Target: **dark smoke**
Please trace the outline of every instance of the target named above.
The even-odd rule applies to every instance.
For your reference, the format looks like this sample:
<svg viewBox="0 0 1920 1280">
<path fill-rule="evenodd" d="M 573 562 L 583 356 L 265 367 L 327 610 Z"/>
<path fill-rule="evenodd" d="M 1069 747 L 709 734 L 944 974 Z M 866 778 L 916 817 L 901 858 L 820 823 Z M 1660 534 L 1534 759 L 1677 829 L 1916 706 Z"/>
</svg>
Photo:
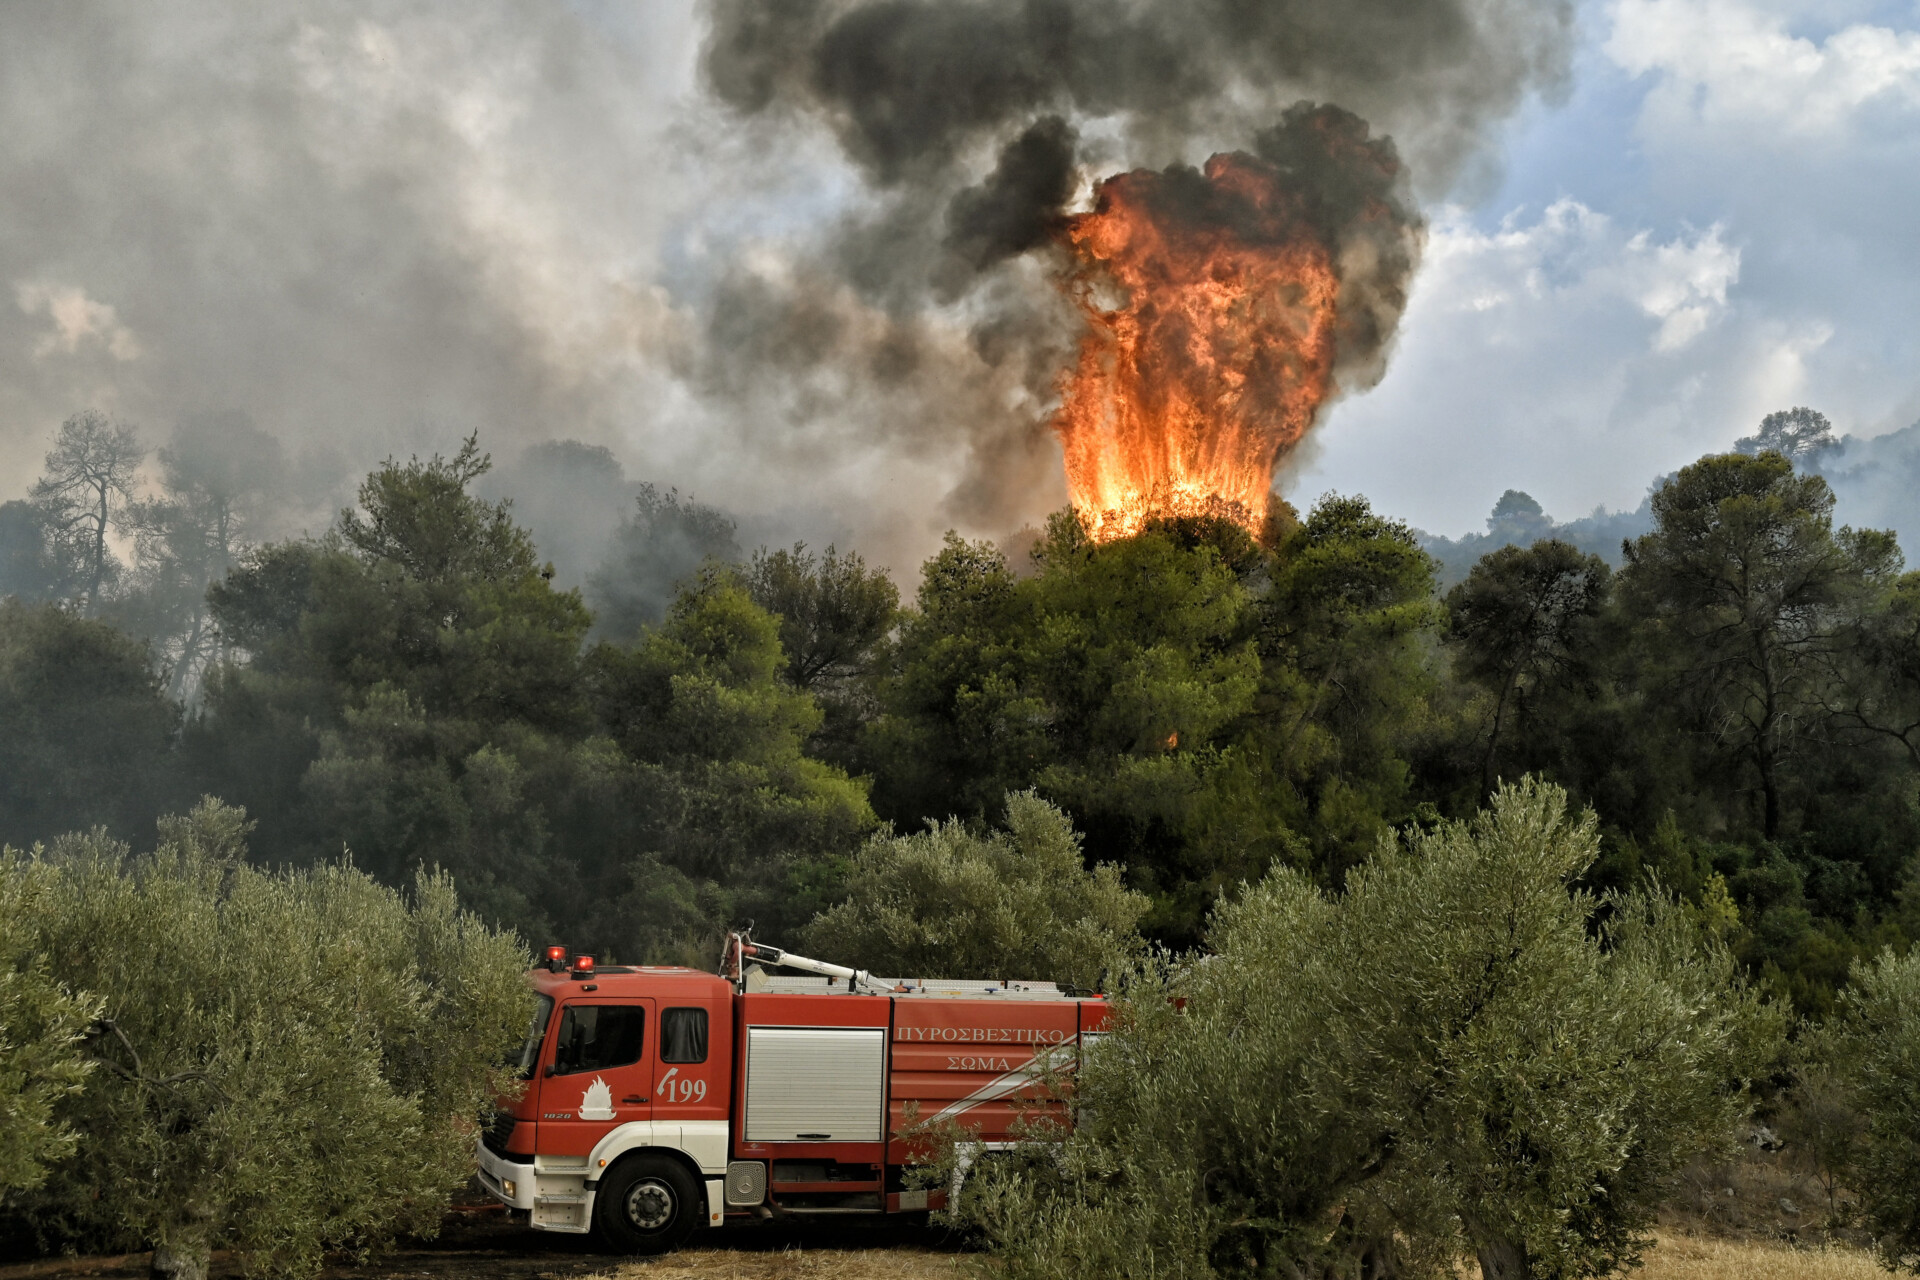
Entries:
<svg viewBox="0 0 1920 1280">
<path fill-rule="evenodd" d="M 992 173 L 981 183 L 958 192 L 947 208 L 947 246 L 976 272 L 1047 243 L 1061 226 L 1063 209 L 1074 193 L 1076 132 L 1062 117 L 1049 115 L 1037 121 L 1004 148 Z"/>
<path fill-rule="evenodd" d="M 1532 93 L 1557 91 L 1566 78 L 1572 8 L 1568 0 L 858 0 L 713 0 L 702 68 L 708 90 L 742 116 L 774 130 L 826 129 L 865 185 L 850 211 L 823 239 L 788 238 L 780 271 L 738 268 L 719 291 L 692 361 L 709 393 L 795 428 L 933 451 L 964 440 L 967 453 L 940 516 L 979 528 L 1011 528 L 1059 493 L 1047 420 L 1079 334 L 1079 316 L 1058 303 L 1057 231 L 1098 178 L 1118 170 L 1189 165 L 1216 151 L 1251 150 L 1301 185 L 1304 210 L 1341 262 L 1341 384 L 1349 389 L 1377 381 L 1419 252 L 1415 194 L 1443 195 L 1486 156 L 1488 131 Z"/>
<path fill-rule="evenodd" d="M 1297 100 L 1339 103 L 1397 140 L 1423 199 L 1444 192 L 1484 154 L 1487 127 L 1563 72 L 1568 5 L 1547 0 L 1363 0 L 1348 4 L 1146 0 L 728 0 L 705 7 L 320 0 L 288 7 L 174 0 L 164 4 L 0 5 L 0 479 L 0 503 L 23 497 L 61 420 L 90 406 L 137 425 L 151 447 L 204 407 L 232 408 L 280 442 L 292 481 L 275 517 L 314 533 L 383 457 L 452 452 L 470 431 L 500 460 L 537 441 L 566 436 L 608 448 L 629 475 L 681 487 L 742 516 L 742 540 L 857 545 L 875 562 L 914 565 L 950 526 L 996 536 L 1064 502 L 1057 447 L 1045 430 L 1059 372 L 1072 363 L 1079 319 L 1059 293 L 1047 233 L 1104 175 L 1247 148 Z M 605 513 L 572 549 L 550 536 L 570 581 L 589 573 Z"/>
<path fill-rule="evenodd" d="M 1279 124 L 1256 135 L 1255 151 L 1278 170 L 1286 187 L 1299 195 L 1301 217 L 1332 250 L 1342 284 L 1336 312 L 1336 377 L 1343 390 L 1357 390 L 1379 381 L 1389 344 L 1408 300 L 1408 290 L 1424 240 L 1424 222 L 1411 196 L 1409 176 L 1391 139 L 1371 137 L 1367 121 L 1338 107 L 1297 104 L 1285 111 Z"/>
</svg>

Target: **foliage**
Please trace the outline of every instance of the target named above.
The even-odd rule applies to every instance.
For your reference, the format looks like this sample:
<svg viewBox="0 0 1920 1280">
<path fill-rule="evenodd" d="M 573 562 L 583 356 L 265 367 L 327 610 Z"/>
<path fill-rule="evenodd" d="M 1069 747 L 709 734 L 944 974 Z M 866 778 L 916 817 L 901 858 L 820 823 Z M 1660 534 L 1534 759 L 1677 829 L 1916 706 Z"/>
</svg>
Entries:
<svg viewBox="0 0 1920 1280">
<path fill-rule="evenodd" d="M 1093 547 L 1072 518 L 1056 519 L 1038 553 L 1040 573 L 1019 578 L 994 547 L 952 539 L 925 567 L 914 611 L 903 621 L 898 645 L 877 685 L 882 708 L 860 758 L 876 777 L 876 807 L 901 822 L 942 815 L 983 818 L 1006 792 L 1037 786 L 1071 813 L 1096 860 L 1120 863 L 1135 886 L 1154 896 L 1161 927 L 1176 934 L 1194 928 L 1211 894 L 1234 877 L 1256 873 L 1290 848 L 1290 836 L 1259 795 L 1258 760 L 1235 745 L 1241 724 L 1254 708 L 1261 668 L 1252 633 L 1252 595 L 1228 555 L 1246 551 L 1246 534 L 1219 522 L 1153 527 L 1134 538 Z"/>
<path fill-rule="evenodd" d="M 1865 1117 L 1864 1132 L 1845 1135 L 1849 1185 L 1858 1193 L 1866 1222 L 1890 1269 L 1920 1272 L 1920 950 L 1902 955 L 1887 951 L 1855 969 L 1852 987 L 1841 996 L 1841 1013 L 1822 1039 L 1822 1068 L 1853 1093 L 1850 1100 Z"/>
<path fill-rule="evenodd" d="M 142 821 L 163 801 L 169 785 L 169 748 L 180 719 L 151 668 L 146 647 L 103 622 L 85 619 L 61 606 L 0 599 L 0 796 L 0 840 L 28 843 L 76 826 L 107 824 L 123 829 Z"/>
<path fill-rule="evenodd" d="M 406 898 L 345 864 L 274 874 L 246 865 L 244 813 L 208 800 L 186 817 L 163 820 L 159 848 L 139 858 L 103 835 L 69 836 L 30 856 L 8 851 L 0 870 L 9 884 L 38 883 L 45 899 L 31 922 L 33 950 L 60 958 L 64 976 L 98 996 L 104 1014 L 86 1041 L 95 1068 L 84 1093 L 65 1099 L 57 1116 L 80 1134 L 79 1148 L 20 1209 L 42 1236 L 77 1243 L 156 1248 L 155 1270 L 203 1278 L 210 1248 L 236 1248 L 251 1269 L 308 1275 L 318 1268 L 322 1247 L 370 1248 L 403 1231 L 432 1234 L 452 1190 L 467 1179 L 476 1120 L 509 1081 L 500 1063 L 525 1019 L 524 948 L 459 910 L 450 880 L 422 874 Z"/>
<path fill-rule="evenodd" d="M 1735 441 L 1735 452 L 1756 455 L 1770 451 L 1780 454 L 1799 466 L 1816 463 L 1822 455 L 1840 446 L 1841 442 L 1833 436 L 1831 421 L 1823 414 L 1804 405 L 1766 414 L 1754 435 Z"/>
<path fill-rule="evenodd" d="M 92 1066 L 78 1046 L 101 1009 L 97 999 L 74 992 L 50 972 L 52 958 L 37 946 L 33 921 L 48 908 L 51 875 L 45 868 L 21 863 L 14 854 L 0 852 L 0 1211 L 6 1207 L 14 1193 L 33 1190 L 47 1178 L 48 1166 L 71 1155 L 79 1135 L 55 1114 L 63 1101 L 82 1090 Z"/>
<path fill-rule="evenodd" d="M 1783 762 L 1805 736 L 1825 693 L 1832 659 L 1873 586 L 1897 574 L 1901 558 L 1890 534 L 1831 529 L 1832 494 L 1818 476 L 1798 476 L 1782 454 L 1710 457 L 1684 469 L 1653 497 L 1656 529 L 1629 546 L 1621 581 L 1622 601 L 1645 651 L 1645 680 L 1688 730 L 1707 736 L 1751 769 L 1760 793 L 1762 834 L 1771 840 L 1783 830 Z"/>
<path fill-rule="evenodd" d="M 899 591 L 884 571 L 869 570 L 858 552 L 839 553 L 832 545 L 818 557 L 797 542 L 790 550 L 757 550 L 742 577 L 754 602 L 778 619 L 789 682 L 812 693 L 821 705 L 823 720 L 810 745 L 816 755 L 843 763 L 852 760 L 862 724 L 873 713 L 869 677 L 899 616 Z"/>
<path fill-rule="evenodd" d="M 979 833 L 953 818 L 911 835 L 876 834 L 853 859 L 844 900 L 818 916 L 805 931 L 810 952 L 886 975 L 967 978 L 1035 978 L 1093 990 L 1107 973 L 1138 960 L 1142 944 L 1136 927 L 1150 904 L 1124 886 L 1115 866 L 1084 866 L 1080 839 L 1066 815 L 1030 790 L 1006 796 L 1005 828 Z"/>
<path fill-rule="evenodd" d="M 780 620 L 780 643 L 787 660 L 787 675 L 796 688 L 813 689 L 854 678 L 867 669 L 873 653 L 895 623 L 899 592 L 883 572 L 869 571 L 857 552 L 838 553 L 832 545 L 818 558 L 797 542 L 790 550 L 757 550 L 743 576 L 753 601 Z"/>
<path fill-rule="evenodd" d="M 1117 1033 L 1085 1059 L 1077 1086 L 1081 1124 L 1060 1146 L 1057 1174 L 1038 1164 L 985 1174 L 962 1208 L 994 1241 L 1012 1277 L 1098 1273 L 1185 1276 L 1294 1274 L 1447 1275 L 1463 1253 L 1497 1276 L 1601 1274 L 1633 1259 L 1665 1184 L 1690 1154 L 1724 1134 L 1747 1107 L 1743 1083 L 1771 1058 L 1780 1019 L 1737 982 L 1731 957 L 1658 892 L 1603 902 L 1569 886 L 1598 852 L 1594 817 L 1567 820 L 1560 790 L 1530 781 L 1501 789 L 1478 819 L 1385 842 L 1336 897 L 1283 868 L 1215 913 L 1212 958 L 1187 967 L 1143 969 L 1123 1006 Z"/>
<path fill-rule="evenodd" d="M 1450 639 L 1455 643 L 1462 675 L 1493 697 L 1479 777 L 1482 792 L 1491 792 L 1502 731 L 1512 714 L 1524 717 L 1528 702 L 1554 687 L 1587 680 L 1595 646 L 1594 623 L 1606 599 L 1610 572 L 1603 561 L 1556 540 L 1542 540 L 1529 547 L 1505 546 L 1483 557 L 1446 598 Z"/>
<path fill-rule="evenodd" d="M 674 488 L 662 493 L 655 485 L 644 483 L 638 486 L 634 507 L 616 530 L 608 556 L 588 578 L 588 593 L 593 602 L 598 633 L 615 640 L 631 641 L 643 628 L 661 621 L 679 587 L 707 563 L 736 563 L 740 557 L 735 521 L 720 510 L 683 497 Z"/>
</svg>

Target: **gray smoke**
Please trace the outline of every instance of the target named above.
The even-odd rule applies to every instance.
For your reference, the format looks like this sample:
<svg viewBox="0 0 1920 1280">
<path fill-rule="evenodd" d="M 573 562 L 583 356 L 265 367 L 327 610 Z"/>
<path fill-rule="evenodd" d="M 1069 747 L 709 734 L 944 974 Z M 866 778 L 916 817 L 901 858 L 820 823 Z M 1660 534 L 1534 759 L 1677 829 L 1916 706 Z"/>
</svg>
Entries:
<svg viewBox="0 0 1920 1280">
<path fill-rule="evenodd" d="M 131 422 L 157 447 L 183 422 L 232 413 L 279 441 L 293 487 L 284 510 L 321 520 L 382 457 L 452 450 L 471 430 L 503 465 L 535 441 L 569 438 L 607 449 L 631 476 L 741 514 L 741 541 L 857 545 L 874 561 L 909 570 L 949 526 L 998 535 L 1064 500 L 1046 417 L 1078 332 L 1054 281 L 1050 232 L 1100 175 L 1248 147 L 1298 99 L 1339 103 L 1395 138 L 1425 196 L 1445 191 L 1485 155 L 1488 126 L 1563 76 L 1570 6 L 1560 0 L 1365 0 L 1344 4 L 1234 0 L 729 0 L 706 7 L 380 0 L 279 5 L 101 0 L 85 4 L 0 6 L 0 503 L 23 496 L 60 421 L 89 406 Z M 626 518 L 631 495 L 592 527 Z"/>
<path fill-rule="evenodd" d="M 794 134 L 827 131 L 863 184 L 850 213 L 816 239 L 787 239 L 777 267 L 745 266 L 720 292 L 692 358 L 710 393 L 799 428 L 831 414 L 843 434 L 899 442 L 966 441 L 967 454 L 941 513 L 964 524 L 1011 528 L 1059 492 L 1046 424 L 1060 373 L 1071 361 L 1080 323 L 1056 292 L 1055 230 L 1100 177 L 1119 169 L 1166 167 L 1169 182 L 1214 151 L 1253 150 L 1303 185 L 1309 208 L 1328 215 L 1323 240 L 1352 249 L 1353 297 L 1343 299 L 1342 361 L 1348 389 L 1378 380 L 1419 243 L 1398 213 L 1378 237 L 1354 237 L 1363 204 L 1381 197 L 1365 170 L 1298 127 L 1312 101 L 1332 105 L 1360 139 L 1389 133 L 1410 165 L 1413 191 L 1431 196 L 1449 191 L 1487 155 L 1488 132 L 1531 92 L 1555 92 L 1566 80 L 1572 6 L 1564 0 L 1117 0 L 714 0 L 702 66 L 707 87 L 746 121 Z"/>
</svg>

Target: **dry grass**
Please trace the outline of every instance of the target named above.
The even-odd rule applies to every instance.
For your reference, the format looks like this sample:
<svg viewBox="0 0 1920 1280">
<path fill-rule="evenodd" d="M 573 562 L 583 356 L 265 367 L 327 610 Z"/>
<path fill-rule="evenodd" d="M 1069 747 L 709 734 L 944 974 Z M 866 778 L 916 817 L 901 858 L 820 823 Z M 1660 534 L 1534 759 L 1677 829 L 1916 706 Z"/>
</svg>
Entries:
<svg viewBox="0 0 1920 1280">
<path fill-rule="evenodd" d="M 915 1249 L 809 1250 L 796 1247 L 778 1252 L 746 1253 L 730 1250 L 690 1250 L 663 1259 L 625 1263 L 582 1280 L 970 1280 L 988 1273 L 978 1258 Z M 1646 1254 L 1645 1267 L 1624 1280 L 1881 1280 L 1886 1274 L 1867 1252 L 1842 1247 L 1796 1248 L 1783 1244 L 1663 1235 L 1657 1248 Z"/>
<path fill-rule="evenodd" d="M 984 1273 L 976 1258 L 928 1250 L 901 1248 L 858 1250 L 831 1249 L 809 1250 L 795 1246 L 776 1252 L 746 1252 L 718 1249 L 685 1250 L 661 1259 L 628 1262 L 581 1280 L 970 1280 Z"/>
<path fill-rule="evenodd" d="M 1824 1249 L 1790 1247 L 1784 1244 L 1735 1241 L 1662 1234 L 1658 1247 L 1646 1254 L 1644 1268 L 1636 1274 L 1638 1280 L 1872 1280 L 1887 1276 L 1867 1252 L 1837 1246 Z"/>
<path fill-rule="evenodd" d="M 795 1247 L 778 1252 L 747 1253 L 731 1250 L 689 1250 L 663 1259 L 625 1263 L 578 1280 L 970 1280 L 988 1273 L 977 1258 L 917 1249 L 811 1250 Z M 1886 1275 L 1867 1252 L 1846 1248 L 1796 1248 L 1783 1244 L 1663 1235 L 1657 1248 L 1646 1254 L 1645 1267 L 1624 1280 L 1879 1280 Z"/>
</svg>

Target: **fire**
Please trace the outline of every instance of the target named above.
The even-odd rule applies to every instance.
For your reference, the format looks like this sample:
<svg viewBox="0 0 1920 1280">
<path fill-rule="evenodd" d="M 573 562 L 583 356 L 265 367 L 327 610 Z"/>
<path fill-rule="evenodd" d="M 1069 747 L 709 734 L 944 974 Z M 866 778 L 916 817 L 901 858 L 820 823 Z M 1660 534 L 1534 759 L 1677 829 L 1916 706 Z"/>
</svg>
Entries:
<svg viewBox="0 0 1920 1280">
<path fill-rule="evenodd" d="M 1239 152 L 1214 155 L 1201 174 L 1187 168 L 1123 173 L 1098 184 L 1095 209 L 1067 220 L 1062 235 L 1074 261 L 1067 283 L 1089 326 L 1054 422 L 1063 443 L 1071 498 L 1091 536 L 1102 541 L 1135 533 L 1155 515 L 1226 516 L 1258 532 L 1265 518 L 1276 463 L 1306 433 L 1332 388 L 1341 282 L 1334 251 L 1303 209 L 1303 195 L 1277 166 Z"/>
</svg>

